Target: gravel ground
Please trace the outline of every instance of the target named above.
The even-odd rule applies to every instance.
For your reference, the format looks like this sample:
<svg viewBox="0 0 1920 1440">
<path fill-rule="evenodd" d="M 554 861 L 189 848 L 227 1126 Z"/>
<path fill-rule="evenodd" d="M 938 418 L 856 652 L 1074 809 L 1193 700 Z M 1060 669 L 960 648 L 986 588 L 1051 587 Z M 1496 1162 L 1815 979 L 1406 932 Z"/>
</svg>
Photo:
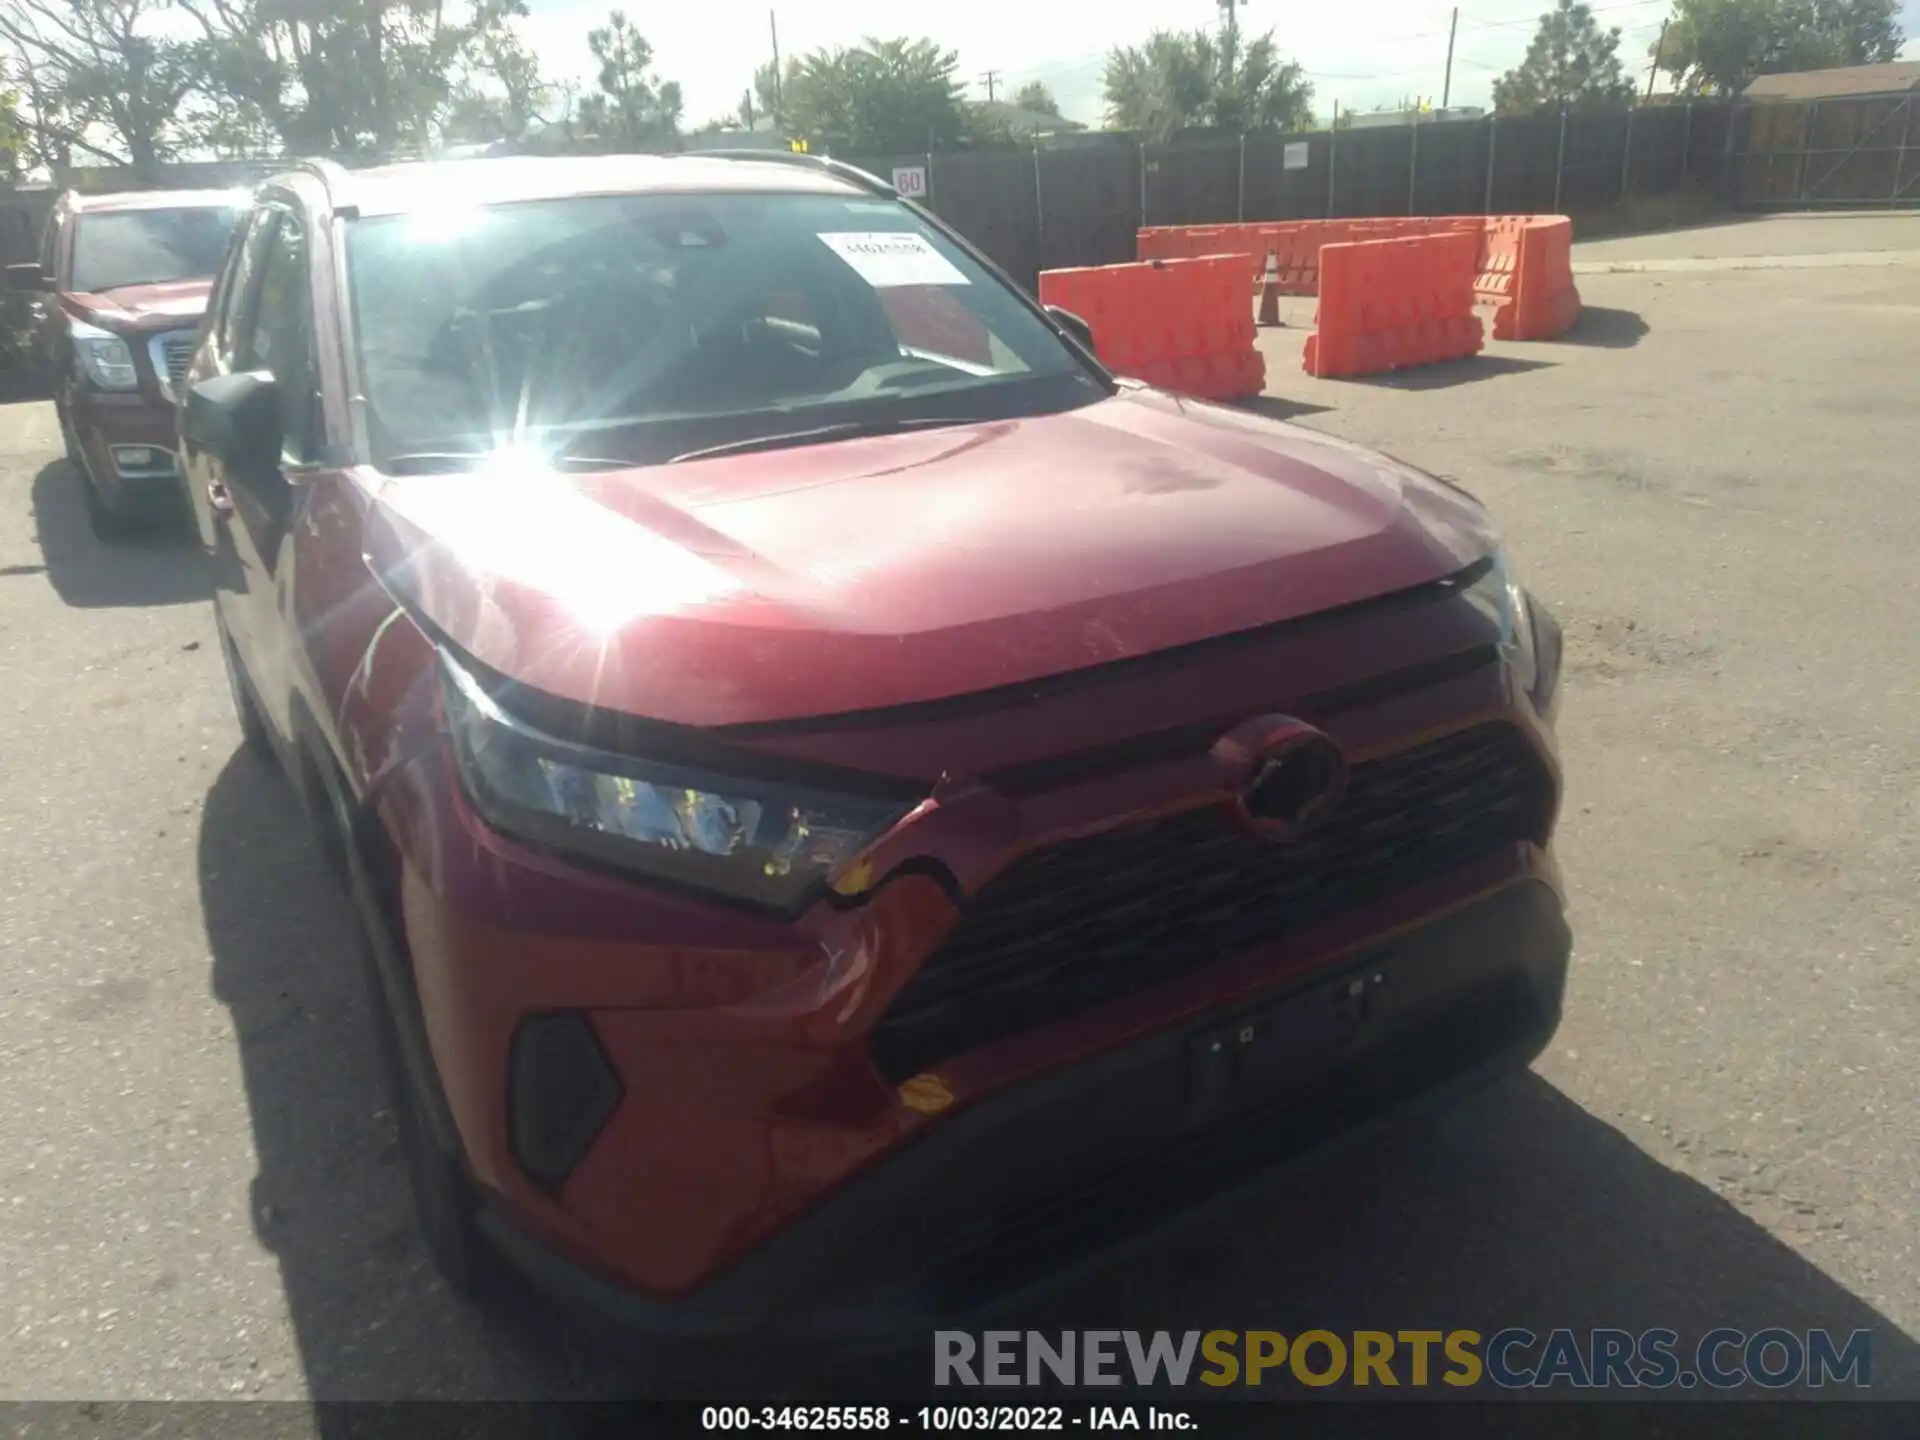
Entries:
<svg viewBox="0 0 1920 1440">
<path fill-rule="evenodd" d="M 1920 352 L 1920 270 L 1834 268 L 1582 276 L 1583 324 L 1559 344 L 1493 347 L 1479 360 L 1371 383 L 1313 382 L 1298 371 L 1298 332 L 1267 332 L 1271 413 L 1374 444 L 1461 482 L 1496 508 L 1528 581 L 1560 614 L 1569 638 L 1562 845 L 1579 943 L 1566 1023 L 1535 1074 L 1381 1144 L 1324 1162 L 1066 1301 L 1060 1314 L 1143 1328 L 1622 1326 L 1872 1329 L 1875 1391 L 1920 1396 L 1915 889 L 1920 860 L 1915 399 Z M 1 1398 L 585 1396 L 621 1393 L 627 1366 L 534 1312 L 476 1315 L 440 1289 L 416 1243 L 351 959 L 348 922 L 273 777 L 238 751 L 193 552 L 165 538 L 109 551 L 91 541 L 45 405 L 0 408 L 0 1085 Z M 1819 219 L 1623 242 L 1655 256 L 1783 254 L 1818 229 L 1836 254 L 1880 249 L 1893 219 Z"/>
</svg>

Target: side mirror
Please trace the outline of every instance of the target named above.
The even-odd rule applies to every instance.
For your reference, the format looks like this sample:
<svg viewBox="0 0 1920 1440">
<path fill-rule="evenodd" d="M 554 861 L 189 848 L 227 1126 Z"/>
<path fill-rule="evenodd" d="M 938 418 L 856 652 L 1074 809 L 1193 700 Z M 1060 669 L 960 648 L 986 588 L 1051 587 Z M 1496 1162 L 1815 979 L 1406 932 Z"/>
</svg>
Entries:
<svg viewBox="0 0 1920 1440">
<path fill-rule="evenodd" d="M 1049 305 L 1043 308 L 1057 326 L 1075 340 L 1091 355 L 1096 352 L 1094 335 L 1090 324 L 1080 316 L 1057 306 Z"/>
<path fill-rule="evenodd" d="M 275 470 L 280 464 L 285 437 L 284 423 L 277 383 L 265 373 L 241 373 L 204 379 L 190 387 L 186 396 L 180 434 L 187 446 L 207 451 L 218 457 L 233 479 L 244 481 Z"/>
<path fill-rule="evenodd" d="M 52 288 L 50 280 L 36 261 L 7 264 L 5 268 L 5 284 L 8 291 L 19 293 L 44 293 Z"/>
</svg>

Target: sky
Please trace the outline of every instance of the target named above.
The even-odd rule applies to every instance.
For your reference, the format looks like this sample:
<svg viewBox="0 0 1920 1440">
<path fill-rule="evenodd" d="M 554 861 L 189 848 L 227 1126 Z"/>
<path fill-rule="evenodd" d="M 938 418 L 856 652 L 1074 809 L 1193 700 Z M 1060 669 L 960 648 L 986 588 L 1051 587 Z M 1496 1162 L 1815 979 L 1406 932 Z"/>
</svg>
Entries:
<svg viewBox="0 0 1920 1440">
<path fill-rule="evenodd" d="M 1214 25 L 1221 19 L 1217 0 L 1103 0 L 1097 4 L 1019 4 L 1004 0 L 786 0 L 774 6 L 782 55 L 857 43 L 865 35 L 929 37 L 960 54 L 960 74 L 973 98 L 987 99 L 985 72 L 996 70 L 995 94 L 1002 98 L 1030 79 L 1046 82 L 1070 120 L 1100 122 L 1103 56 L 1111 46 L 1136 43 L 1156 29 Z M 1250 35 L 1272 29 L 1282 52 L 1304 66 L 1315 88 L 1315 111 L 1324 125 L 1337 99 L 1342 109 L 1369 109 L 1410 99 L 1442 97 L 1451 6 L 1430 0 L 1346 0 L 1291 8 L 1271 0 L 1241 0 L 1241 27 Z M 641 0 L 529 0 L 528 34 L 548 74 L 591 82 L 593 67 L 584 36 L 618 2 L 653 47 L 658 76 L 681 83 L 689 128 L 734 111 L 754 69 L 772 55 L 768 0 L 703 0 L 660 6 Z M 1450 96 L 1452 105 L 1489 105 L 1492 80 L 1521 60 L 1547 0 L 1478 0 L 1460 8 Z M 1620 27 L 1622 63 L 1645 84 L 1649 53 L 1671 0 L 1591 0 L 1602 25 Z M 1902 24 L 1910 38 L 1920 32 L 1920 0 L 1906 0 Z M 1904 55 L 1920 57 L 1920 43 L 1910 39 Z"/>
</svg>

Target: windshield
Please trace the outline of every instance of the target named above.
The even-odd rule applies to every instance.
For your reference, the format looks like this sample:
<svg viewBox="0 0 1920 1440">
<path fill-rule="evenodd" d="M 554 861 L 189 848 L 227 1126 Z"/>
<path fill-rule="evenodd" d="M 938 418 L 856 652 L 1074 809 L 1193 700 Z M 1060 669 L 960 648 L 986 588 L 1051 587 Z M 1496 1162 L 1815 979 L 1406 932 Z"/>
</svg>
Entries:
<svg viewBox="0 0 1920 1440">
<path fill-rule="evenodd" d="M 235 206 L 200 206 L 81 215 L 75 222 L 72 287 L 76 292 L 98 293 L 129 285 L 186 280 L 209 280 L 219 270 L 239 213 Z"/>
<path fill-rule="evenodd" d="M 1092 402 L 1105 388 L 1016 294 L 903 205 L 881 198 L 791 193 L 675 194 L 528 201 L 468 211 L 365 218 L 350 225 L 347 248 L 355 338 L 376 464 L 406 456 L 490 453 L 510 446 L 652 464 L 711 447 L 838 427 L 868 429 L 1046 413 Z"/>
</svg>

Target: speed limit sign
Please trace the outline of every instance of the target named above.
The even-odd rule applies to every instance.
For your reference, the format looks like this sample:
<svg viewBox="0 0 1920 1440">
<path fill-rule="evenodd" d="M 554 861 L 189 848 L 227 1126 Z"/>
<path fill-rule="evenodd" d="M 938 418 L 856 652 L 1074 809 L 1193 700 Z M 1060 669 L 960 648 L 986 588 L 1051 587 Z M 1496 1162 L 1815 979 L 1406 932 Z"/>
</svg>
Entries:
<svg viewBox="0 0 1920 1440">
<path fill-rule="evenodd" d="M 902 197 L 915 200 L 924 200 L 928 194 L 928 174 L 926 166 L 896 166 L 893 170 L 893 187 Z"/>
</svg>

